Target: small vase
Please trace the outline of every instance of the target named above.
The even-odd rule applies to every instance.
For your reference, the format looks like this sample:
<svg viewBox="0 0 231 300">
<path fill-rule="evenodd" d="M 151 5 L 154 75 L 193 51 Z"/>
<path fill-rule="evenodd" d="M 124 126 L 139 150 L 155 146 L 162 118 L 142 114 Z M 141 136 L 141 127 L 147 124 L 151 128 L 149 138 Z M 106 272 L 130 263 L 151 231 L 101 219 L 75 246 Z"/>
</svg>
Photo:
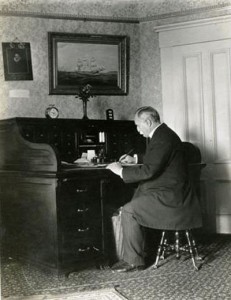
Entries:
<svg viewBox="0 0 231 300">
<path fill-rule="evenodd" d="M 83 101 L 83 118 L 81 119 L 88 119 L 87 114 L 87 101 Z"/>
</svg>

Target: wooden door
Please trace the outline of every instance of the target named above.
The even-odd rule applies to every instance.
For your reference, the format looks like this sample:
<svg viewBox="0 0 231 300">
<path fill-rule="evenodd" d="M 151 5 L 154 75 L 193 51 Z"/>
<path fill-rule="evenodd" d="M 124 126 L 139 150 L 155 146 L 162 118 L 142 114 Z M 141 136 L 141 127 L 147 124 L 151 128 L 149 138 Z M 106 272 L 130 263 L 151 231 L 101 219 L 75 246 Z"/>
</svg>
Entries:
<svg viewBox="0 0 231 300">
<path fill-rule="evenodd" d="M 181 42 L 176 45 L 161 49 L 162 60 L 163 100 L 163 113 L 164 121 L 178 133 L 183 140 L 192 142 L 200 148 L 203 160 L 207 165 L 203 171 L 200 181 L 202 200 L 201 200 L 204 217 L 204 228 L 208 231 L 220 233 L 231 233 L 231 40 L 230 36 L 231 32 L 231 27 L 221 27 L 227 29 L 227 35 L 222 30 L 222 34 L 214 36 L 213 28 L 214 24 L 212 29 L 211 25 L 191 28 L 181 29 L 182 40 L 184 40 L 184 32 L 187 36 L 190 30 L 194 30 L 196 36 L 195 41 L 185 44 Z"/>
</svg>

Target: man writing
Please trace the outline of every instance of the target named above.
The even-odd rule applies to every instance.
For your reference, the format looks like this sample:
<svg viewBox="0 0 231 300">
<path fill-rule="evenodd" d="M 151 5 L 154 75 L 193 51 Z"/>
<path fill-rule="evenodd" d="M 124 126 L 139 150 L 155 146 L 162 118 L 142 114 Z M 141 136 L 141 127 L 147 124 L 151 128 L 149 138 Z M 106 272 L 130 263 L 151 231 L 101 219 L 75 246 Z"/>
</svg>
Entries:
<svg viewBox="0 0 231 300">
<path fill-rule="evenodd" d="M 121 163 L 115 163 L 109 164 L 107 168 L 122 178 L 125 183 L 139 183 L 138 187 L 131 201 L 122 207 L 122 216 L 123 244 L 124 250 L 123 259 L 111 267 L 113 271 L 123 272 L 141 270 L 145 268 L 144 253 L 144 234 L 143 227 L 159 229 L 174 230 L 188 229 L 201 227 L 201 214 L 199 204 L 197 198 L 192 189 L 188 180 L 187 171 L 187 164 L 184 156 L 183 145 L 178 135 L 165 124 L 160 122 L 160 118 L 158 112 L 152 107 L 146 106 L 138 109 L 135 114 L 135 124 L 139 133 L 150 140 L 144 156 L 142 165 L 135 165 L 131 167 L 123 167 Z M 126 163 L 134 162 L 134 158 L 130 156 L 121 156 L 121 162 Z"/>
</svg>

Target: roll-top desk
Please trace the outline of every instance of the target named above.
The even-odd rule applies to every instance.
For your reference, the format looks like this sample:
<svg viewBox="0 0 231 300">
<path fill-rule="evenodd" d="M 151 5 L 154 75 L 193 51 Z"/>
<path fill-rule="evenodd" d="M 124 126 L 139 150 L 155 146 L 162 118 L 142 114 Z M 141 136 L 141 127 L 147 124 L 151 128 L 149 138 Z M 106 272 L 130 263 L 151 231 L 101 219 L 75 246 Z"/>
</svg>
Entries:
<svg viewBox="0 0 231 300">
<path fill-rule="evenodd" d="M 138 152 L 143 152 L 145 148 L 145 139 L 138 134 L 133 121 L 122 121 L 58 119 L 54 120 L 34 118 L 14 118 L 0 121 L 0 185 L 2 250 L 3 254 L 21 259 L 58 272 L 58 274 L 68 273 L 74 269 L 85 266 L 92 262 L 96 262 L 107 257 L 113 257 L 111 222 L 112 213 L 131 198 L 134 186 L 124 184 L 121 179 L 105 168 L 96 166 L 88 167 L 77 167 L 73 162 L 89 149 L 101 154 L 101 159 L 108 161 L 113 161 L 117 159 L 123 154 L 133 148 Z"/>
</svg>

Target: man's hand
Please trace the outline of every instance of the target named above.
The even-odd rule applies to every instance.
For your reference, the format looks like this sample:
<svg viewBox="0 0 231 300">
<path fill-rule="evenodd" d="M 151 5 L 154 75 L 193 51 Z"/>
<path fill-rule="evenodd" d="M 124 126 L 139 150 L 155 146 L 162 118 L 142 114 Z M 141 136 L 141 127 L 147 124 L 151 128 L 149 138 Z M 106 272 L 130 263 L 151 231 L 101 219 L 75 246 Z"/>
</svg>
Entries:
<svg viewBox="0 0 231 300">
<path fill-rule="evenodd" d="M 130 164 L 134 163 L 135 165 L 136 161 L 135 158 L 132 156 L 124 154 L 124 155 L 121 156 L 119 160 L 121 163 L 126 163 L 124 164 L 128 163 Z"/>
<path fill-rule="evenodd" d="M 121 175 L 122 167 L 120 163 L 116 162 L 110 164 L 105 168 L 111 170 L 112 172 L 119 176 Z"/>
</svg>

